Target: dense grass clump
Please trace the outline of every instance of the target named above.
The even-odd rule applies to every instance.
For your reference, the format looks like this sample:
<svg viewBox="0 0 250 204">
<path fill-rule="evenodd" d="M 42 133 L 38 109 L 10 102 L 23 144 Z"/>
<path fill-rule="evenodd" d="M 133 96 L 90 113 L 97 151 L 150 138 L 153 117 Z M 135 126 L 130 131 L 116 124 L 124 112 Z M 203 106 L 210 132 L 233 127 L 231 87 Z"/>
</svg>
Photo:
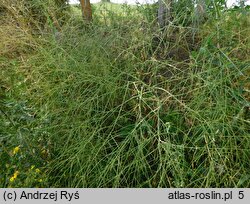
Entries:
<svg viewBox="0 0 250 204">
<path fill-rule="evenodd" d="M 1 186 L 21 186 L 20 181 L 27 181 L 23 185 L 31 187 L 39 186 L 62 187 L 249 187 L 250 129 L 249 106 L 249 66 L 250 27 L 249 15 L 238 12 L 227 12 L 218 19 L 209 19 L 203 26 L 196 27 L 172 24 L 160 31 L 150 13 L 156 8 L 123 6 L 119 12 L 98 6 L 95 9 L 93 25 L 84 26 L 77 12 L 63 25 L 59 34 L 49 29 L 39 37 L 33 34 L 24 35 L 34 47 L 19 51 L 15 58 L 11 60 L 8 51 L 1 58 L 1 76 L 2 90 L 1 107 L 2 115 L 0 120 L 4 125 L 0 126 L 1 148 L 0 155 L 7 164 L 0 171 L 4 176 L 0 178 Z M 27 170 L 34 174 L 26 174 Z M 54 25 L 48 24 L 49 28 Z"/>
</svg>

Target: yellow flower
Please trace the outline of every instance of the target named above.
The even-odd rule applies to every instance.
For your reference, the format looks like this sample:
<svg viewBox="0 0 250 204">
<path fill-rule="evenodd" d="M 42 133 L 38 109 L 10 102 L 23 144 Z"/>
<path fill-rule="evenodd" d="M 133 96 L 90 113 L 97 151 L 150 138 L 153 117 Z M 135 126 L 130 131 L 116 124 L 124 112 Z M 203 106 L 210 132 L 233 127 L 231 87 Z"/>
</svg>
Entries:
<svg viewBox="0 0 250 204">
<path fill-rule="evenodd" d="M 13 155 L 17 154 L 20 150 L 20 146 L 18 146 L 14 148 L 13 151 Z"/>
<path fill-rule="evenodd" d="M 10 182 L 13 182 L 15 180 L 14 177 L 11 177 L 10 180 Z"/>
<path fill-rule="evenodd" d="M 36 168 L 35 171 L 36 173 L 40 173 L 40 169 Z"/>
<path fill-rule="evenodd" d="M 14 175 L 12 176 L 16 179 L 19 173 L 19 171 L 15 171 Z"/>
<path fill-rule="evenodd" d="M 41 183 L 43 180 L 41 179 L 37 180 Z"/>
<path fill-rule="evenodd" d="M 19 173 L 19 171 L 15 171 L 15 172 L 11 178 L 10 177 L 10 182 L 13 182 L 17 177 Z"/>
</svg>

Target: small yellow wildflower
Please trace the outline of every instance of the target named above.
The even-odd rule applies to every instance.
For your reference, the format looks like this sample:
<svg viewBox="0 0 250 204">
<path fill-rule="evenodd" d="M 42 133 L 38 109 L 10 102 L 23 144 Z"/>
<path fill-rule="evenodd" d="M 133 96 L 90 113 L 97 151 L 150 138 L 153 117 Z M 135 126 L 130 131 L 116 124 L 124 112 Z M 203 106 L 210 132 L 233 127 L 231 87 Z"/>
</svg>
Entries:
<svg viewBox="0 0 250 204">
<path fill-rule="evenodd" d="M 16 179 L 19 173 L 19 171 L 15 171 L 14 175 L 12 176 Z"/>
<path fill-rule="evenodd" d="M 37 180 L 41 183 L 43 180 L 41 179 Z"/>
<path fill-rule="evenodd" d="M 19 173 L 19 171 L 15 171 L 15 172 L 11 178 L 10 177 L 10 182 L 13 182 L 17 177 Z"/>
<path fill-rule="evenodd" d="M 35 171 L 36 173 L 40 173 L 40 169 L 36 168 Z"/>
<path fill-rule="evenodd" d="M 10 180 L 10 182 L 14 182 L 15 178 L 14 180 L 14 177 L 11 177 Z"/>
<path fill-rule="evenodd" d="M 20 146 L 18 146 L 14 148 L 13 151 L 13 155 L 17 154 L 20 150 Z"/>
</svg>

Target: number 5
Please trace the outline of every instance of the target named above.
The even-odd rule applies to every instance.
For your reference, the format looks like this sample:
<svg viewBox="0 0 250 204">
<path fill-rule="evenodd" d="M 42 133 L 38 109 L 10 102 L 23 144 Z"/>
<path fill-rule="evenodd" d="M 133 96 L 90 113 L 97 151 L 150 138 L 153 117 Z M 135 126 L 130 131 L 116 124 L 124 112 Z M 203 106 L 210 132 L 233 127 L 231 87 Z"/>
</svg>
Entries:
<svg viewBox="0 0 250 204">
<path fill-rule="evenodd" d="M 239 191 L 238 197 L 239 199 L 243 199 L 244 197 L 244 191 Z"/>
</svg>

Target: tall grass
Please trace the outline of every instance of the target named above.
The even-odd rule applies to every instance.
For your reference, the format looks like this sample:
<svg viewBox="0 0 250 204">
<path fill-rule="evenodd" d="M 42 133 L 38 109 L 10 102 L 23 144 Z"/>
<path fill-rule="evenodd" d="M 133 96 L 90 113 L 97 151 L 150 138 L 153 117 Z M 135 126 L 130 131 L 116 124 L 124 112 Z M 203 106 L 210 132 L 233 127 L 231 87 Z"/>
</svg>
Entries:
<svg viewBox="0 0 250 204">
<path fill-rule="evenodd" d="M 163 31 L 156 31 L 156 24 L 148 25 L 150 18 L 138 8 L 135 16 L 129 15 L 113 18 L 115 14 L 111 12 L 107 16 L 110 23 L 101 20 L 88 27 L 80 26 L 77 19 L 73 18 L 62 27 L 59 39 L 52 34 L 44 35 L 39 41 L 39 49 L 28 56 L 27 60 L 15 66 L 18 71 L 15 76 L 23 76 L 22 96 L 35 112 L 34 133 L 29 136 L 36 141 L 42 138 L 47 142 L 45 147 L 49 157 L 44 157 L 46 162 L 41 164 L 47 175 L 46 185 L 56 187 L 249 187 L 250 128 L 249 123 L 249 59 L 249 17 L 238 13 L 227 13 L 215 22 L 212 18 L 195 32 L 189 27 L 170 25 Z M 138 20 L 139 15 L 144 20 Z"/>
</svg>

